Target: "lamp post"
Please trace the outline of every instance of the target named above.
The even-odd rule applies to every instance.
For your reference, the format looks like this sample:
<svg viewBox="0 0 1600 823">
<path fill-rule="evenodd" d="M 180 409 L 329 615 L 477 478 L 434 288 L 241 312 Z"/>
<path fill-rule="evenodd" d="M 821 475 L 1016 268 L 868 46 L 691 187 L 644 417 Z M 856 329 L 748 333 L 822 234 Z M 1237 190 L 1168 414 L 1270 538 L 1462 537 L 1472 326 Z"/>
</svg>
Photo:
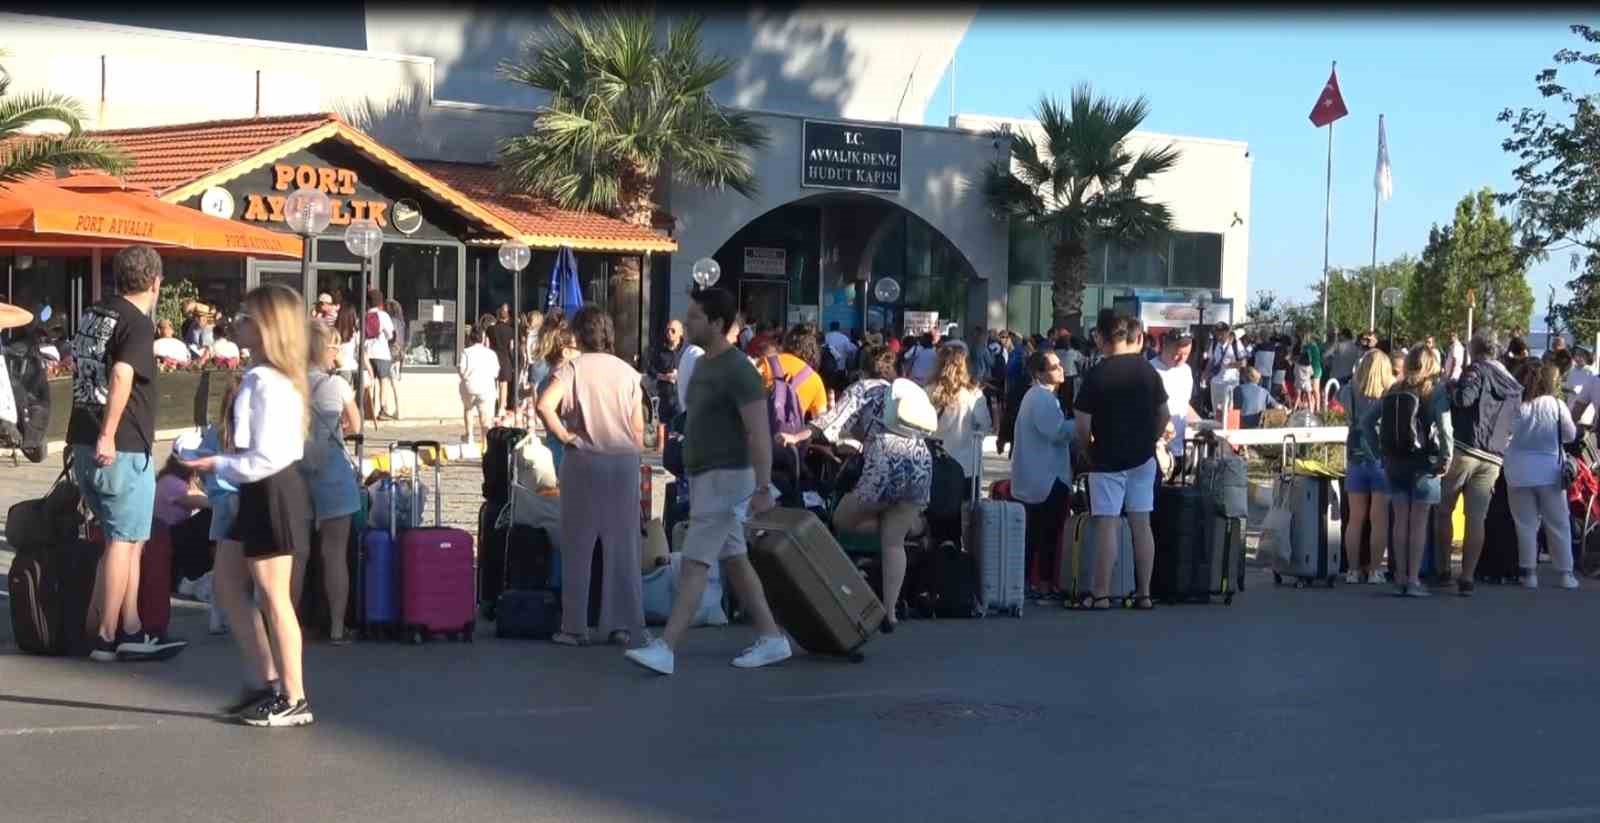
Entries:
<svg viewBox="0 0 1600 823">
<path fill-rule="evenodd" d="M 383 244 L 383 234 L 375 221 L 369 218 L 359 218 L 351 221 L 345 232 L 344 241 L 348 251 L 361 259 L 361 282 L 359 287 L 360 315 L 356 332 L 357 340 L 355 347 L 357 363 L 355 392 L 358 399 L 358 405 L 364 402 L 364 369 L 360 367 L 364 354 L 365 336 L 364 331 L 368 309 L 367 294 L 370 283 L 368 276 L 368 265 L 377 255 Z M 364 432 L 365 412 L 358 414 L 359 430 Z"/>
<path fill-rule="evenodd" d="M 898 300 L 901 295 L 901 289 L 898 281 L 891 277 L 882 277 L 876 283 L 871 291 L 873 296 L 881 303 L 888 304 Z M 870 324 L 870 303 L 866 296 L 867 289 L 863 289 L 863 336 L 867 331 Z M 887 333 L 887 323 L 888 317 L 886 313 L 885 334 Z"/>
<path fill-rule="evenodd" d="M 714 259 L 710 257 L 704 257 L 695 261 L 692 267 L 691 276 L 696 286 L 696 290 L 709 288 L 719 281 L 721 273 L 720 264 Z"/>
<path fill-rule="evenodd" d="M 1381 299 L 1383 304 L 1389 311 L 1389 332 L 1388 337 L 1390 354 L 1393 355 L 1394 347 L 1395 310 L 1402 297 L 1402 291 L 1396 287 L 1389 287 L 1383 290 Z"/>
<path fill-rule="evenodd" d="M 521 374 L 520 355 L 522 347 L 520 332 L 520 287 L 521 273 L 528 265 L 531 259 L 531 252 L 528 246 L 518 240 L 510 240 L 499 246 L 498 259 L 502 266 L 513 273 L 513 309 L 512 313 L 513 329 L 513 339 L 512 356 L 513 366 L 510 393 L 511 407 L 516 415 L 520 414 L 519 390 Z"/>
<path fill-rule="evenodd" d="M 321 234 L 330 224 L 332 213 L 331 200 L 320 188 L 300 187 L 293 192 L 285 199 L 283 208 L 285 220 L 291 230 L 301 237 L 303 242 L 301 266 L 302 288 L 308 290 L 308 299 L 316 289 L 306 285 L 310 278 L 311 243 L 314 237 Z"/>
</svg>

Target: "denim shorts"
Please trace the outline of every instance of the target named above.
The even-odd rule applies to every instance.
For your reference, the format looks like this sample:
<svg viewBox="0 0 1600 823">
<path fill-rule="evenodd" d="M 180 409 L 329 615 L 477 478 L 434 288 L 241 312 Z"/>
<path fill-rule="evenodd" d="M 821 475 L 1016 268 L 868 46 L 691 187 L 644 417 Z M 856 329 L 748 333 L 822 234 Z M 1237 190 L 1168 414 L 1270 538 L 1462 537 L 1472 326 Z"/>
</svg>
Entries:
<svg viewBox="0 0 1600 823">
<path fill-rule="evenodd" d="M 1351 494 L 1388 494 L 1387 478 L 1383 466 L 1379 462 L 1364 462 L 1349 463 L 1345 483 L 1345 492 Z"/>
<path fill-rule="evenodd" d="M 143 453 L 118 452 L 110 466 L 97 466 L 94 446 L 73 445 L 72 460 L 75 479 L 86 504 L 95 516 L 108 540 L 120 542 L 141 542 L 149 539 L 153 520 L 156 474 L 151 456 Z"/>
<path fill-rule="evenodd" d="M 1439 504 L 1442 498 L 1441 478 L 1428 473 L 1428 469 L 1418 469 L 1410 467 L 1395 466 L 1386 468 L 1386 478 L 1391 499 L 1408 500 L 1413 503 L 1430 504 Z"/>
</svg>

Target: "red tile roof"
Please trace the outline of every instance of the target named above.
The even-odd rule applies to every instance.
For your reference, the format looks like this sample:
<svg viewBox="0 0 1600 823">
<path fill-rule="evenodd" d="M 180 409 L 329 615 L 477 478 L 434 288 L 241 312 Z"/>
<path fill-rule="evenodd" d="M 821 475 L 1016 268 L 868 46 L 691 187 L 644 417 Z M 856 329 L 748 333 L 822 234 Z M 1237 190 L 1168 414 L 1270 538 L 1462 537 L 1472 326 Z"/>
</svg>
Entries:
<svg viewBox="0 0 1600 823">
<path fill-rule="evenodd" d="M 522 240 L 532 246 L 550 248 L 568 244 L 578 250 L 624 252 L 670 252 L 678 250 L 676 242 L 663 234 L 603 214 L 560 209 L 530 195 L 506 191 L 501 184 L 498 170 L 492 165 L 429 161 L 413 161 L 422 169 L 473 200 L 523 233 Z"/>
<path fill-rule="evenodd" d="M 311 114 L 202 122 L 152 127 L 95 131 L 90 135 L 121 147 L 134 160 L 134 167 L 124 176 L 128 182 L 148 186 L 162 195 L 337 120 L 337 116 L 329 113 Z"/>
</svg>

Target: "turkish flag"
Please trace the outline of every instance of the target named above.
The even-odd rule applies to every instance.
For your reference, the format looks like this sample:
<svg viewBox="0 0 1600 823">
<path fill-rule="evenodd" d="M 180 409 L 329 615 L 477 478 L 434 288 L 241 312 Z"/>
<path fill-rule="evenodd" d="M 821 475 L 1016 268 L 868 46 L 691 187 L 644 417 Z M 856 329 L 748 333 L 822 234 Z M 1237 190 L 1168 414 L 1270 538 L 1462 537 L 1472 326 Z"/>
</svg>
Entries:
<svg viewBox="0 0 1600 823">
<path fill-rule="evenodd" d="M 1336 69 L 1331 74 L 1318 100 L 1309 116 L 1312 123 L 1318 128 L 1326 126 L 1347 115 L 1348 111 L 1342 97 L 1339 86 Z"/>
</svg>

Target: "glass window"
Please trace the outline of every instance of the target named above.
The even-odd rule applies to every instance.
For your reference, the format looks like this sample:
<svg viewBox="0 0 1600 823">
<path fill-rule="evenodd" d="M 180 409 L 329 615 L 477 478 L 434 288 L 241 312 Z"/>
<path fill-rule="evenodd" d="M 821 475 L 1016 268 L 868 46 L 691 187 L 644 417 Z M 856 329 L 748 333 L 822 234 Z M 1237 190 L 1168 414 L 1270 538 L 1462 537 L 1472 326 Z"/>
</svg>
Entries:
<svg viewBox="0 0 1600 823">
<path fill-rule="evenodd" d="M 1221 289 L 1222 235 L 1213 233 L 1175 233 L 1172 242 L 1172 286 Z"/>
<path fill-rule="evenodd" d="M 316 260 L 320 263 L 360 264 L 363 260 L 350 252 L 343 239 L 318 239 L 316 243 Z"/>
<path fill-rule="evenodd" d="M 1164 287 L 1168 285 L 1168 261 L 1166 255 L 1146 248 L 1127 248 L 1113 243 L 1108 250 L 1106 282 L 1124 285 Z"/>
<path fill-rule="evenodd" d="M 401 315 L 394 318 L 407 364 L 455 368 L 457 361 L 458 246 L 447 245 L 386 244 L 380 252 L 380 281 L 388 285 L 386 295 L 399 303 Z"/>
<path fill-rule="evenodd" d="M 9 302 L 30 311 L 38 318 L 45 307 L 49 307 L 50 319 L 43 324 L 48 328 L 75 329 L 77 318 L 72 317 L 72 284 L 74 274 L 88 271 L 88 258 L 43 257 L 20 254 L 4 260 L 8 274 L 8 283 L 1 286 L 8 294 Z M 88 302 L 88 284 L 84 283 L 84 302 Z M 107 296 L 115 293 L 114 289 L 108 289 L 102 293 Z"/>
</svg>

